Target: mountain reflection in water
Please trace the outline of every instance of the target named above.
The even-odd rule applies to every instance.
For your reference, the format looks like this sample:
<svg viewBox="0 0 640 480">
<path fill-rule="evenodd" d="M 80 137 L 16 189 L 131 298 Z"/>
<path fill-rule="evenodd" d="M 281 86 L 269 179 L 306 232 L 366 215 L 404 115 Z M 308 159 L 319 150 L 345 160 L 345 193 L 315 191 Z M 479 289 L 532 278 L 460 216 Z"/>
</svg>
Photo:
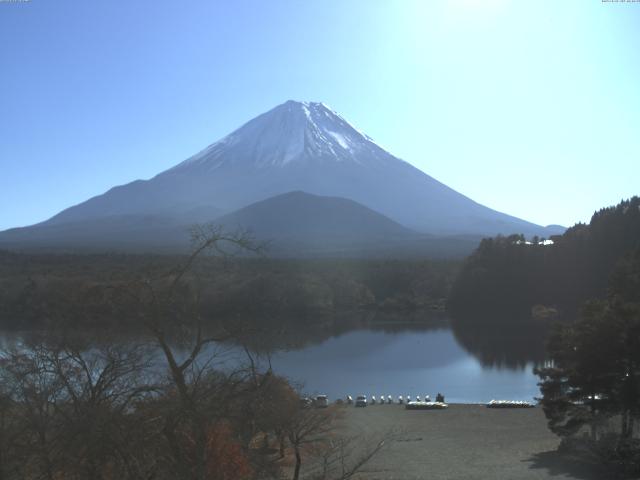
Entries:
<svg viewBox="0 0 640 480">
<path fill-rule="evenodd" d="M 275 371 L 297 381 L 303 381 L 308 392 L 325 393 L 334 398 L 360 394 L 375 395 L 430 395 L 434 397 L 437 392 L 443 392 L 449 402 L 484 402 L 494 398 L 502 398 L 530 400 L 538 394 L 537 379 L 532 373 L 530 364 L 520 368 L 483 367 L 478 360 L 459 345 L 450 329 L 411 330 L 402 331 L 356 330 L 298 350 L 276 352 L 271 357 L 271 363 Z"/>
<path fill-rule="evenodd" d="M 304 386 L 307 393 L 323 393 L 335 398 L 358 394 L 403 396 L 445 393 L 447 401 L 468 403 L 483 402 L 496 398 L 531 400 L 539 394 L 536 377 L 532 372 L 534 364 L 543 360 L 543 343 L 541 334 L 528 331 L 516 332 L 472 330 L 460 331 L 451 328 L 445 319 L 403 323 L 386 321 L 353 322 L 349 325 L 343 321 L 326 324 L 323 328 L 285 329 L 275 334 L 258 336 L 263 352 L 275 371 Z"/>
<path fill-rule="evenodd" d="M 543 333 L 537 330 L 474 329 L 468 324 L 463 327 L 443 317 L 418 315 L 393 316 L 353 314 L 312 321 L 274 319 L 262 321 L 252 318 L 251 323 L 265 327 L 241 339 L 263 368 L 272 367 L 275 373 L 289 378 L 309 394 L 324 393 L 334 399 L 348 395 L 401 395 L 422 396 L 428 393 L 433 399 L 438 391 L 445 395 L 447 401 L 465 403 L 486 402 L 494 398 L 521 400 L 531 400 L 539 395 L 536 376 L 532 372 L 534 364 L 543 360 Z M 214 347 L 219 365 L 232 367 L 240 362 L 246 362 L 244 347 L 228 342 Z M 109 338 L 109 342 L 146 343 L 157 360 L 155 364 L 164 370 L 164 359 L 148 335 L 121 332 L 118 336 Z M 6 333 L 0 336 L 4 348 L 16 343 L 29 344 L 30 331 L 18 335 Z M 95 333 L 87 332 L 87 338 L 95 337 Z M 90 343 L 101 343 L 94 339 Z"/>
</svg>

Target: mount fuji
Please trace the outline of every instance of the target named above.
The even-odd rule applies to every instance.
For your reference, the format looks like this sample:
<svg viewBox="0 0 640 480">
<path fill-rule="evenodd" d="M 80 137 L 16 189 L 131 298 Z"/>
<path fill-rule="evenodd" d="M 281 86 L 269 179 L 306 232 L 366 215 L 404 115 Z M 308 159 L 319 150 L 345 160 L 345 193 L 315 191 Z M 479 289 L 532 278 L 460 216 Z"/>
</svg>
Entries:
<svg viewBox="0 0 640 480">
<path fill-rule="evenodd" d="M 543 227 L 488 208 L 451 189 L 410 164 L 392 155 L 323 103 L 287 101 L 252 120 L 195 155 L 148 180 L 139 180 L 117 187 L 61 212 L 50 219 L 34 226 L 0 232 L 0 245 L 23 246 L 63 246 L 81 242 L 84 246 L 139 245 L 165 243 L 168 248 L 179 236 L 177 229 L 193 223 L 229 218 L 235 211 L 289 192 L 302 192 L 315 196 L 318 203 L 333 198 L 332 208 L 316 210 L 326 215 L 335 215 L 335 197 L 346 199 L 378 214 L 382 223 L 394 222 L 398 231 L 444 236 L 470 235 L 475 236 L 518 233 L 545 236 L 563 232 L 562 227 Z M 292 222 L 287 228 L 294 232 L 297 226 Z"/>
</svg>

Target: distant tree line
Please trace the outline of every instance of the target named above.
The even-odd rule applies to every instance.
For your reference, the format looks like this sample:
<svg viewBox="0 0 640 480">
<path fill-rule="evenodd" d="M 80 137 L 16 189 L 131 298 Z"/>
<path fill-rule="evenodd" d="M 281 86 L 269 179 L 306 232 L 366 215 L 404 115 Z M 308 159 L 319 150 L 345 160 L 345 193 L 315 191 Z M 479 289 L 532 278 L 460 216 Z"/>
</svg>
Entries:
<svg viewBox="0 0 640 480">
<path fill-rule="evenodd" d="M 528 239 L 521 235 L 501 236 L 482 240 L 478 248 L 463 264 L 452 286 L 447 306 L 459 321 L 474 322 L 473 317 L 483 316 L 483 321 L 493 321 L 499 324 L 531 319 L 532 315 L 541 319 L 553 317 L 557 311 L 565 318 L 573 318 L 587 299 L 604 297 L 610 276 L 616 264 L 625 254 L 640 246 L 640 198 L 634 197 L 613 207 L 605 208 L 594 214 L 589 224 L 578 224 L 566 231 L 563 235 L 550 237 L 554 244 L 549 244 L 536 237 Z"/>
<path fill-rule="evenodd" d="M 265 257 L 245 258 L 226 258 L 201 256 L 194 264 L 186 278 L 197 278 L 202 314 L 211 318 L 240 315 L 265 317 L 296 316 L 302 321 L 312 321 L 319 314 L 355 310 L 382 310 L 392 312 L 403 312 L 425 309 L 444 311 L 445 300 L 459 265 L 457 261 L 354 259 L 330 259 L 308 260 L 270 259 Z M 115 316 L 108 302 L 104 302 L 102 286 L 117 283 L 126 283 L 141 276 L 155 276 L 183 261 L 187 257 L 152 255 L 36 255 L 0 252 L 0 326 L 7 328 L 37 328 L 54 323 L 53 312 L 65 311 L 65 320 L 68 324 L 74 317 L 80 326 L 95 327 L 110 325 L 124 327 L 133 323 L 127 311 Z"/>
</svg>

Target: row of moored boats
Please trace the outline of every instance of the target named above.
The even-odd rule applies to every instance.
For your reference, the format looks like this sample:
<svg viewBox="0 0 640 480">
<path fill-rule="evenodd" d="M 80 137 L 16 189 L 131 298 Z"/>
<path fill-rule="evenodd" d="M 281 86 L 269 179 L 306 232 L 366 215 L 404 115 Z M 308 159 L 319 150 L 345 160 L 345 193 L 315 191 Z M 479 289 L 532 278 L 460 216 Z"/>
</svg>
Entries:
<svg viewBox="0 0 640 480">
<path fill-rule="evenodd" d="M 347 404 L 355 404 L 356 407 L 365 407 L 369 405 L 384 404 L 405 404 L 409 408 L 416 408 L 420 406 L 424 408 L 445 408 L 448 406 L 444 402 L 444 396 L 441 394 L 437 394 L 435 402 L 432 402 L 429 395 L 425 395 L 423 401 L 420 396 L 416 396 L 414 401 L 408 394 L 405 398 L 401 394 L 395 401 L 391 395 L 386 396 L 382 395 L 376 398 L 375 394 L 369 398 L 364 395 L 356 396 L 355 402 L 351 396 L 347 396 Z"/>
<path fill-rule="evenodd" d="M 395 401 L 391 395 L 377 397 L 373 395 L 369 397 L 365 395 L 358 395 L 355 400 L 351 395 L 346 396 L 346 403 L 357 407 L 365 407 L 371 405 L 397 404 L 404 405 L 406 409 L 413 410 L 438 410 L 445 409 L 449 406 L 444 401 L 444 396 L 439 393 L 433 402 L 428 394 L 423 397 L 416 396 L 414 401 L 410 395 L 405 396 L 399 395 Z M 492 400 L 486 404 L 486 408 L 532 408 L 536 405 L 526 401 L 509 400 Z M 316 407 L 327 407 L 329 404 L 329 400 L 326 395 L 320 395 L 313 399 L 303 399 L 309 405 L 313 403 Z M 339 399 L 335 402 L 339 404 L 345 403 L 343 399 Z"/>
<path fill-rule="evenodd" d="M 489 408 L 532 408 L 536 405 L 526 401 L 502 400 L 491 400 L 486 406 Z"/>
</svg>

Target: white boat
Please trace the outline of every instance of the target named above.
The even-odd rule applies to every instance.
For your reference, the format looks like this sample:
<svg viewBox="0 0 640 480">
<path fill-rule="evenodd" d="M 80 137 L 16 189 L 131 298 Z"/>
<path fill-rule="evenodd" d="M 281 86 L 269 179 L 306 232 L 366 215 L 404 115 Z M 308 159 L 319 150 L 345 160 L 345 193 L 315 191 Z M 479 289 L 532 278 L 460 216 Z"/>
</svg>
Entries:
<svg viewBox="0 0 640 480">
<path fill-rule="evenodd" d="M 532 408 L 536 406 L 531 403 L 526 401 L 504 400 L 492 400 L 486 404 L 487 408 Z"/>
<path fill-rule="evenodd" d="M 434 402 L 416 401 L 408 402 L 405 407 L 408 410 L 442 410 L 448 408 L 448 404 L 441 402 Z"/>
</svg>

